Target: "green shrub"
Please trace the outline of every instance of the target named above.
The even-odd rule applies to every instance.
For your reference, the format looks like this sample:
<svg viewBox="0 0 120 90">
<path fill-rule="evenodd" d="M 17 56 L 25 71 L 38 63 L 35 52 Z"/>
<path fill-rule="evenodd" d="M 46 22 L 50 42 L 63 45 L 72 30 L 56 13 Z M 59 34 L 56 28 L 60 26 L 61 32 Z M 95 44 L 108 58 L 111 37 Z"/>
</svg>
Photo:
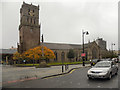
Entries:
<svg viewBox="0 0 120 90">
<path fill-rule="evenodd" d="M 35 67 L 37 68 L 41 68 L 50 67 L 50 65 L 47 65 L 46 62 L 42 62 L 37 66 Z"/>
</svg>

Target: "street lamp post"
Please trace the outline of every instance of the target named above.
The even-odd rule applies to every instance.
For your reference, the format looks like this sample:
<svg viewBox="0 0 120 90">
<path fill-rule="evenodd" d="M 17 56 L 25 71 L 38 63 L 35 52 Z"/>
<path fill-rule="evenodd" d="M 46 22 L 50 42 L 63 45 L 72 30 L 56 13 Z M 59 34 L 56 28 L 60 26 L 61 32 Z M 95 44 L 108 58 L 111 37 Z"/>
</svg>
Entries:
<svg viewBox="0 0 120 90">
<path fill-rule="evenodd" d="M 62 74 L 64 71 L 63 60 L 62 61 Z"/>
<path fill-rule="evenodd" d="M 83 41 L 82 39 L 83 43 L 83 53 L 84 55 L 84 34 L 88 35 L 89 34 L 88 31 L 85 31 L 85 33 L 83 29 L 82 31 L 82 35 Z M 85 57 L 83 56 L 82 58 L 83 62 L 83 66 L 85 66 L 85 62 L 84 61 Z"/>
<path fill-rule="evenodd" d="M 43 33 L 42 36 L 42 59 L 44 62 L 44 42 Z"/>
<path fill-rule="evenodd" d="M 61 55 L 62 55 L 62 59 L 61 57 L 62 61 L 62 74 L 64 72 L 64 68 L 63 61 L 63 51 Z"/>
</svg>

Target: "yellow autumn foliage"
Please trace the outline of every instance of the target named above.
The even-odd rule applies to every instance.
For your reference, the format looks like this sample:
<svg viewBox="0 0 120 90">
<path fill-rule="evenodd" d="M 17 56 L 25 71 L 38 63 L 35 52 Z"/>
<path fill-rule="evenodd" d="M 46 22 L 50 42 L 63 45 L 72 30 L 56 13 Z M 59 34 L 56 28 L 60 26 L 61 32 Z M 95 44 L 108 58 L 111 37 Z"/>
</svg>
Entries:
<svg viewBox="0 0 120 90">
<path fill-rule="evenodd" d="M 22 55 L 20 53 L 16 52 L 13 54 L 13 60 L 17 60 L 22 59 Z"/>
<path fill-rule="evenodd" d="M 39 47 L 36 47 L 32 49 L 30 49 L 21 54 L 18 53 L 18 52 L 13 55 L 13 59 L 16 60 L 14 59 L 19 59 L 20 56 L 22 59 L 27 59 L 34 60 L 32 59 L 36 60 L 39 60 L 43 58 L 46 59 L 54 59 L 55 57 L 54 52 L 46 47 L 44 45 L 43 50 L 43 57 L 42 54 L 42 46 L 37 46 Z"/>
</svg>

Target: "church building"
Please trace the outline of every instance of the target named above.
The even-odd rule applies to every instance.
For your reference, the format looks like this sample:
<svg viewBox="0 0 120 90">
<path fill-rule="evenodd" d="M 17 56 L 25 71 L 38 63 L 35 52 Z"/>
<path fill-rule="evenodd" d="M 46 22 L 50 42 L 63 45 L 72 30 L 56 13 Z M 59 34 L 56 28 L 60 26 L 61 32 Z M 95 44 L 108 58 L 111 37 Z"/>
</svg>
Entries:
<svg viewBox="0 0 120 90">
<path fill-rule="evenodd" d="M 20 10 L 20 17 L 19 34 L 19 40 L 18 47 L 17 49 L 19 53 L 22 53 L 27 50 L 31 48 L 33 48 L 40 45 L 40 32 L 41 34 L 40 30 L 39 17 L 39 5 L 37 6 L 23 2 L 22 6 Z M 67 57 L 67 53 L 68 53 L 70 49 L 74 49 L 73 50 L 75 53 L 75 59 L 74 57 L 73 61 L 78 61 L 82 60 L 81 53 L 82 55 L 82 45 L 74 44 L 70 44 L 54 43 L 50 43 L 44 42 L 44 46 L 45 46 L 50 49 L 55 53 L 56 58 L 53 60 L 49 60 L 49 62 L 61 62 L 62 60 L 66 62 L 70 60 Z M 101 58 L 105 57 L 104 55 L 109 51 L 106 48 L 106 40 L 105 42 L 102 38 L 98 38 L 98 39 L 92 42 L 88 42 L 88 43 L 84 45 L 86 56 L 86 60 L 88 60 L 97 58 Z"/>
</svg>

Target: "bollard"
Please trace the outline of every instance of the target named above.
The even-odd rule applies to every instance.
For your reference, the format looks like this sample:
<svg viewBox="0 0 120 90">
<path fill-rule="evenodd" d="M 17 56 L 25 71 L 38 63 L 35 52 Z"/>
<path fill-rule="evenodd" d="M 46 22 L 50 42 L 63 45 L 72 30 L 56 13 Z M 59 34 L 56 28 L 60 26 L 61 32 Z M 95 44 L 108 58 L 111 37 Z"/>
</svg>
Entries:
<svg viewBox="0 0 120 90">
<path fill-rule="evenodd" d="M 67 69 L 67 65 L 65 65 L 65 72 Z"/>
<path fill-rule="evenodd" d="M 65 70 L 68 70 L 68 65 L 65 65 Z"/>
<path fill-rule="evenodd" d="M 64 72 L 64 68 L 62 64 L 62 74 Z"/>
<path fill-rule="evenodd" d="M 68 70 L 68 66 L 67 64 L 67 68 Z"/>
</svg>

